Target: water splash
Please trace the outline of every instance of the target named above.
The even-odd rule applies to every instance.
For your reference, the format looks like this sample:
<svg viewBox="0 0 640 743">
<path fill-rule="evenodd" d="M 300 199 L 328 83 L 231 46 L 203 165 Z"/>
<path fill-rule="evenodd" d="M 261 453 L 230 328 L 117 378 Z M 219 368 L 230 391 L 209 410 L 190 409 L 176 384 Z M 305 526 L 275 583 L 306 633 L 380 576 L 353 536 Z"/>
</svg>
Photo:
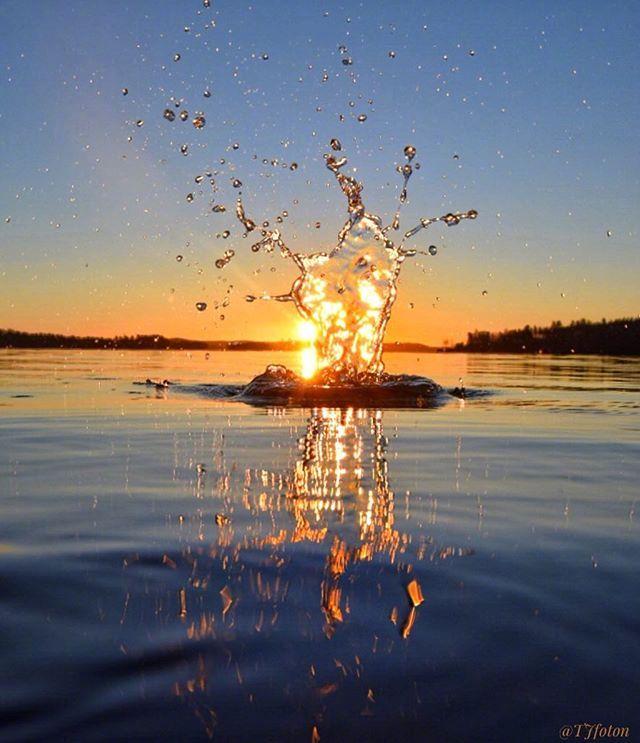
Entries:
<svg viewBox="0 0 640 743">
<path fill-rule="evenodd" d="M 287 293 L 279 295 L 247 296 L 247 302 L 260 298 L 293 303 L 305 322 L 306 337 L 311 342 L 303 360 L 304 376 L 319 384 L 336 384 L 348 382 L 377 384 L 385 378 L 382 357 L 384 335 L 397 294 L 397 282 L 403 260 L 422 251 L 403 248 L 405 241 L 436 222 L 443 222 L 448 226 L 459 224 L 463 219 L 476 219 L 477 211 L 449 213 L 438 217 L 424 217 L 417 226 L 406 232 L 398 246 L 388 236 L 389 230 L 399 230 L 401 205 L 407 201 L 407 185 L 413 170 L 411 163 L 416 153 L 416 148 L 409 144 L 404 151 L 407 162 L 398 168 L 404 179 L 396 213 L 390 226 L 383 227 L 381 217 L 366 212 L 361 196 L 363 187 L 356 179 L 342 172 L 348 158 L 331 154 L 325 155 L 326 166 L 334 175 L 347 200 L 349 218 L 338 235 L 337 244 L 331 251 L 308 254 L 294 253 L 286 245 L 279 230 L 263 228 L 260 232 L 261 238 L 251 246 L 254 252 L 278 250 L 283 257 L 293 261 L 301 272 Z M 242 200 L 237 198 L 236 216 L 248 234 L 256 230 L 256 222 L 247 216 Z M 341 148 L 336 139 L 330 142 L 334 154 Z"/>
</svg>

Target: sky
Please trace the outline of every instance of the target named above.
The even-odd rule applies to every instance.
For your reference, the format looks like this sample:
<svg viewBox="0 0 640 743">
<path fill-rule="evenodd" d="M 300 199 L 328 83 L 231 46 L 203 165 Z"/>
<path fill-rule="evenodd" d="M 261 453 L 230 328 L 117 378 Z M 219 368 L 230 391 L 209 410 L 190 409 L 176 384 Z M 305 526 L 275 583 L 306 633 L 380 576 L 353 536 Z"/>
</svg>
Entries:
<svg viewBox="0 0 640 743">
<path fill-rule="evenodd" d="M 347 216 L 346 203 L 324 161 L 331 138 L 340 139 L 350 172 L 363 182 L 366 211 L 391 221 L 402 185 L 396 168 L 408 143 L 418 149 L 407 204 L 403 207 L 402 232 L 424 217 L 476 208 L 480 217 L 453 227 L 435 225 L 419 234 L 411 247 L 437 246 L 437 255 L 420 255 L 404 264 L 387 340 L 435 343 L 462 341 L 468 331 L 638 315 L 640 267 L 637 220 L 640 170 L 637 123 L 640 116 L 638 35 L 640 6 L 633 2 L 311 2 L 204 0 L 4 1 L 0 5 L 0 163 L 0 328 L 93 335 L 152 333 L 189 338 L 275 340 L 295 337 L 298 318 L 292 304 L 244 301 L 247 294 L 286 293 L 297 274 L 292 264 L 276 254 L 255 254 L 233 212 L 239 190 L 251 218 L 279 225 L 289 247 L 302 253 L 331 249 Z M 165 108 L 190 113 L 187 121 L 164 119 Z M 236 253 L 222 270 L 214 265 L 227 249 Z M 200 130 L 190 123 L 198 112 L 207 120 Z M 212 204 L 225 205 L 227 212 L 212 212 Z"/>
</svg>

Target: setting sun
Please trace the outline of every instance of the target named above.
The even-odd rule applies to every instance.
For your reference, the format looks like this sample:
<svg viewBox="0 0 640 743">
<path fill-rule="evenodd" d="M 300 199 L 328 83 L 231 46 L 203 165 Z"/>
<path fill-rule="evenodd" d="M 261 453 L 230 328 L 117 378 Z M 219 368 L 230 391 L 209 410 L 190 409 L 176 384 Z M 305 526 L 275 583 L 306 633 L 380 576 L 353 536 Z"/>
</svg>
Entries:
<svg viewBox="0 0 640 743">
<path fill-rule="evenodd" d="M 316 372 L 318 367 L 316 350 L 313 344 L 316 338 L 316 329 L 314 325 L 311 321 L 300 321 L 297 330 L 297 334 L 299 339 L 307 344 L 301 351 L 301 376 L 306 379 L 312 378 Z"/>
</svg>

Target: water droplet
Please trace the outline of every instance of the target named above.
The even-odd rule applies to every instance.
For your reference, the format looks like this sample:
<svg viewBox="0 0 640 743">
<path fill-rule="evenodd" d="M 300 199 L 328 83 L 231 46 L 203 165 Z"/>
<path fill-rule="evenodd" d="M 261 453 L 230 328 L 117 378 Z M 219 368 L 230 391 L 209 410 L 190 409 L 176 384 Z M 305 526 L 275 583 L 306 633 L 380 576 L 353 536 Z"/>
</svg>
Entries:
<svg viewBox="0 0 640 743">
<path fill-rule="evenodd" d="M 136 121 L 136 126 L 140 128 L 141 127 L 144 125 L 144 120 L 140 119 Z"/>
<path fill-rule="evenodd" d="M 396 52 L 394 51 L 389 51 L 388 54 L 389 57 L 393 59 L 394 58 L 396 57 Z"/>
<path fill-rule="evenodd" d="M 240 145 L 236 142 L 237 143 L 233 143 L 232 148 L 234 150 L 238 150 Z"/>
<path fill-rule="evenodd" d="M 486 296 L 488 294 L 487 290 L 483 290 L 482 293 L 483 296 Z"/>
<path fill-rule="evenodd" d="M 242 187 L 242 182 L 238 179 L 234 179 L 232 182 L 232 186 L 235 188 L 239 188 Z"/>
<path fill-rule="evenodd" d="M 186 122 L 189 117 L 189 115 L 187 110 L 182 110 L 179 115 L 181 120 L 184 122 L 185 120 Z"/>
<path fill-rule="evenodd" d="M 186 26 L 184 28 L 184 32 L 187 33 L 191 32 L 190 31 L 190 27 Z"/>
<path fill-rule="evenodd" d="M 609 237 L 612 237 L 613 233 L 611 230 L 607 230 L 606 234 L 608 238 Z"/>
<path fill-rule="evenodd" d="M 226 212 L 226 207 L 223 205 L 217 204 L 212 207 L 212 212 L 219 213 Z"/>
<path fill-rule="evenodd" d="M 261 59 L 266 61 L 267 59 L 268 61 L 269 57 L 268 53 L 264 52 L 266 53 L 262 53 L 261 58 Z"/>
<path fill-rule="evenodd" d="M 315 227 L 316 229 L 320 229 L 321 225 L 321 224 L 319 221 L 315 223 Z"/>
<path fill-rule="evenodd" d="M 470 57 L 471 56 L 475 56 L 475 51 L 476 50 L 470 49 L 468 53 Z"/>
<path fill-rule="evenodd" d="M 207 306 L 207 302 L 197 302 L 195 305 L 197 310 L 201 312 L 206 310 Z"/>
<path fill-rule="evenodd" d="M 175 119 L 175 113 L 172 109 L 168 108 L 166 108 L 163 113 L 164 118 L 168 120 L 169 121 L 174 121 Z"/>
<path fill-rule="evenodd" d="M 199 175 L 195 177 L 195 183 L 198 184 L 202 183 L 204 179 L 204 177 L 203 175 Z"/>
<path fill-rule="evenodd" d="M 192 122 L 193 126 L 197 129 L 202 129 L 205 125 L 206 121 L 204 116 L 202 114 L 198 114 L 193 118 Z"/>
<path fill-rule="evenodd" d="M 228 230 L 226 230 L 222 232 L 222 235 L 223 239 L 227 239 L 230 235 L 230 231 Z"/>
<path fill-rule="evenodd" d="M 175 62 L 179 61 L 181 59 L 181 55 L 179 53 L 175 53 L 173 58 Z"/>
<path fill-rule="evenodd" d="M 203 93 L 204 97 L 206 98 L 210 98 L 211 96 L 211 92 L 209 89 L 205 89 Z"/>
<path fill-rule="evenodd" d="M 188 193 L 186 197 L 187 202 L 189 203 L 193 202 L 194 198 L 194 194 L 192 193 Z"/>
<path fill-rule="evenodd" d="M 299 165 L 295 162 L 291 163 L 289 170 L 293 171 L 297 170 L 298 166 Z"/>
<path fill-rule="evenodd" d="M 253 295 L 246 295 L 245 297 L 245 301 L 249 303 L 256 301 L 257 297 Z"/>
<path fill-rule="evenodd" d="M 342 147 L 341 142 L 337 139 L 336 138 L 332 138 L 330 142 L 330 144 L 331 148 L 335 151 L 341 151 Z"/>
<path fill-rule="evenodd" d="M 436 255 L 438 251 L 437 246 L 433 245 L 431 245 L 428 247 L 428 251 L 430 255 L 434 256 Z"/>
<path fill-rule="evenodd" d="M 185 157 L 188 153 L 188 146 L 187 144 L 183 144 L 182 146 L 181 144 L 180 150 L 181 154 L 185 155 Z"/>
<path fill-rule="evenodd" d="M 182 262 L 183 258 L 184 257 L 180 254 L 176 255 L 176 261 L 178 262 Z"/>
<path fill-rule="evenodd" d="M 211 0 L 203 0 L 203 5 L 205 8 L 209 8 L 211 4 Z"/>
<path fill-rule="evenodd" d="M 362 123 L 363 122 L 367 120 L 367 115 L 365 114 L 360 114 L 357 118 L 358 121 Z"/>
<path fill-rule="evenodd" d="M 347 57 L 342 59 L 342 64 L 346 66 L 349 66 L 353 64 L 353 61 L 351 57 Z"/>
<path fill-rule="evenodd" d="M 122 88 L 122 95 L 124 96 L 128 95 L 128 88 L 124 87 L 126 88 Z"/>
<path fill-rule="evenodd" d="M 410 161 L 414 158 L 416 154 L 416 150 L 415 146 L 411 145 L 408 145 L 404 147 L 404 154 Z"/>
</svg>

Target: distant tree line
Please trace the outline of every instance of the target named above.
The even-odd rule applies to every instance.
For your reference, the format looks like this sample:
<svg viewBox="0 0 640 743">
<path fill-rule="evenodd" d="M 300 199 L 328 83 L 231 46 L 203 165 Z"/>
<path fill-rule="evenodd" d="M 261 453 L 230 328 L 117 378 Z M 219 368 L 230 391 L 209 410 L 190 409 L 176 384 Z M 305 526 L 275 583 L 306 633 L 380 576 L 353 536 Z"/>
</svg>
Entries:
<svg viewBox="0 0 640 743">
<path fill-rule="evenodd" d="M 640 318 L 623 318 L 623 319 L 595 322 L 581 319 L 564 326 L 560 321 L 553 322 L 550 327 L 525 326 L 521 329 L 505 330 L 500 332 L 476 331 L 469 333 L 466 343 L 460 343 L 449 350 L 485 353 L 512 353 L 581 354 L 621 355 L 640 356 Z"/>
<path fill-rule="evenodd" d="M 163 350 L 258 350 L 264 349 L 293 350 L 300 345 L 294 341 L 269 342 L 249 341 L 218 341 L 194 340 L 179 338 L 168 338 L 162 335 L 127 335 L 111 337 L 81 336 L 46 333 L 33 333 L 0 328 L 0 347 L 23 348 L 88 349 Z"/>
<path fill-rule="evenodd" d="M 161 335 L 145 335 L 106 337 L 66 335 L 47 333 L 33 333 L 0 328 L 0 347 L 9 348 L 99 349 L 148 350 L 254 350 L 296 351 L 306 344 L 300 341 L 289 340 L 272 342 L 246 340 L 224 341 L 191 340 L 180 338 L 168 338 Z M 384 345 L 385 351 L 410 352 L 421 352 L 436 350 L 419 343 L 393 343 Z"/>
</svg>

